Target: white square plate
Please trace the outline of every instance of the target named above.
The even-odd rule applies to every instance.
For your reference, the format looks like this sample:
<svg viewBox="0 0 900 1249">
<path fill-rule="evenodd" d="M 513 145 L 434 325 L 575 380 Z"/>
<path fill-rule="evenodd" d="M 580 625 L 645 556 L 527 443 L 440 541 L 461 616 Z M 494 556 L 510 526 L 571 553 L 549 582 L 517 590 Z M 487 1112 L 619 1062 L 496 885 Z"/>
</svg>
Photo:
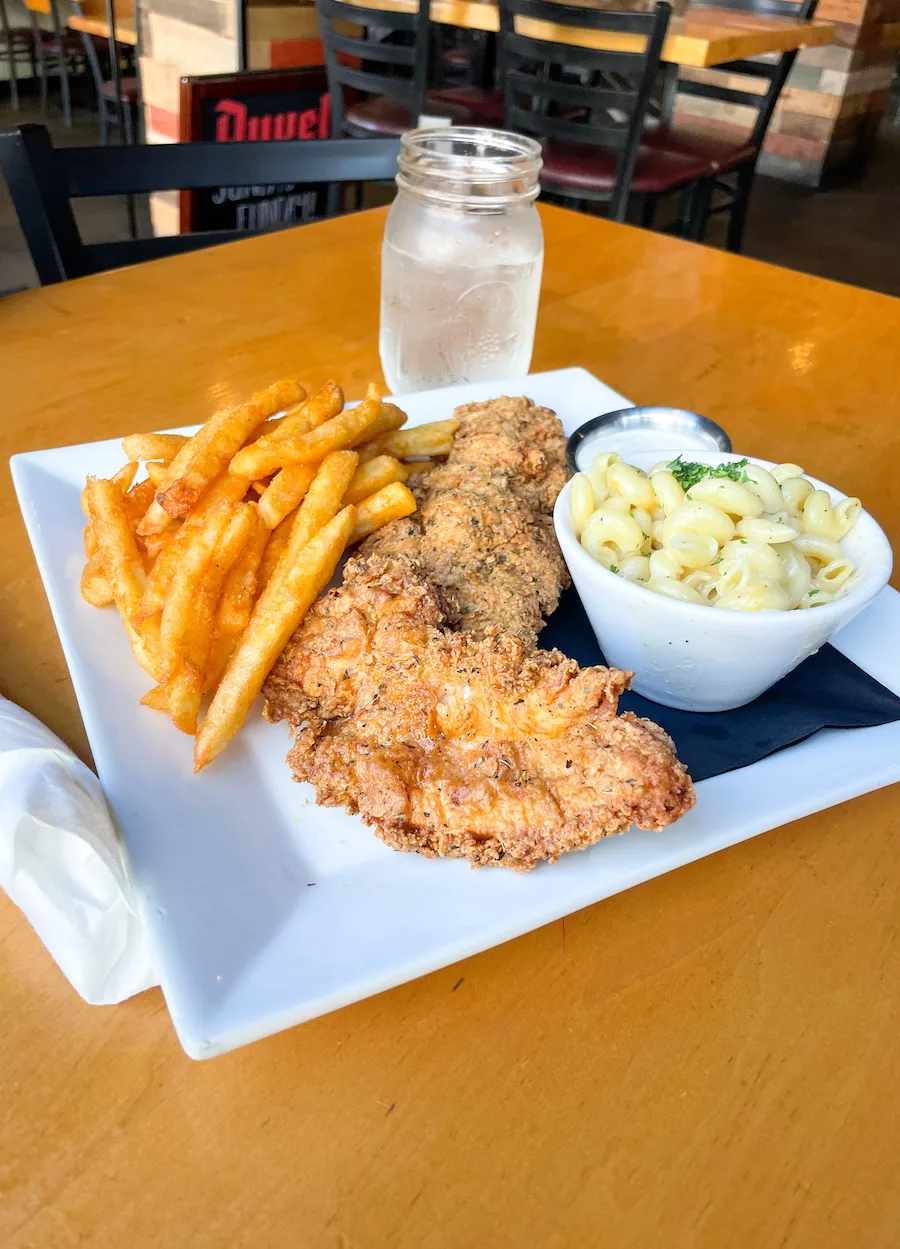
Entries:
<svg viewBox="0 0 900 1249">
<path fill-rule="evenodd" d="M 134 661 L 115 611 L 97 611 L 79 598 L 83 519 L 78 498 L 87 473 L 111 474 L 123 461 L 118 440 L 20 455 L 12 460 L 14 481 L 104 788 L 126 843 L 152 948 L 175 1027 L 186 1052 L 197 1059 L 213 1056 L 434 970 L 760 832 L 900 779 L 900 723 L 865 729 L 825 731 L 756 765 L 699 783 L 697 807 L 663 835 L 633 831 L 523 875 L 497 869 L 472 870 L 464 860 L 428 860 L 389 850 L 355 817 L 313 804 L 311 787 L 294 784 L 284 760 L 290 742 L 284 725 L 268 725 L 255 713 L 224 757 L 196 778 L 191 772 L 192 743 L 160 715 L 138 707 L 149 681 Z M 589 417 L 629 403 L 582 369 L 568 369 L 513 381 L 461 387 L 398 399 L 414 423 L 448 417 L 459 403 L 523 392 L 558 412 L 568 433 Z M 889 688 L 900 694 L 900 652 L 889 641 L 900 636 L 900 595 L 889 588 L 837 639 L 838 648 Z"/>
</svg>

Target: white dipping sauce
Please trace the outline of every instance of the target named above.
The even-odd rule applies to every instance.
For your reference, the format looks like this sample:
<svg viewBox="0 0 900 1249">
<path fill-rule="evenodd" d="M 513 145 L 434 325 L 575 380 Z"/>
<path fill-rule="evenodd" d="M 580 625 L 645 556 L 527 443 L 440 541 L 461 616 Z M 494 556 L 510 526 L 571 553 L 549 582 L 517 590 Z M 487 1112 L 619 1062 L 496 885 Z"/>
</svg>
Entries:
<svg viewBox="0 0 900 1249">
<path fill-rule="evenodd" d="M 634 428 L 599 430 L 588 436 L 579 447 L 576 456 L 578 467 L 582 472 L 589 468 L 595 456 L 605 451 L 617 451 L 627 461 L 629 454 L 658 450 L 665 452 L 690 451 L 715 451 L 719 449 L 713 440 L 701 434 L 677 434 L 667 430 L 653 427 L 634 427 Z"/>
</svg>

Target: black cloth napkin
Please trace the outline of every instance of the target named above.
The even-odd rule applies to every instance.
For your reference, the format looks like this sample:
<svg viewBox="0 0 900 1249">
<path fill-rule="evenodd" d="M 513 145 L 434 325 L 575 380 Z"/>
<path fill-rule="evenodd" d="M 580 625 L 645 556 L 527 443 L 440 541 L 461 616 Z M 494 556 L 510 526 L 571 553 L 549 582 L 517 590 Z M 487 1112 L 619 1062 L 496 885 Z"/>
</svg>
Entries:
<svg viewBox="0 0 900 1249">
<path fill-rule="evenodd" d="M 622 696 L 620 708 L 655 721 L 667 731 L 675 743 L 678 754 L 695 782 L 752 764 L 825 728 L 869 727 L 900 720 L 900 699 L 828 644 L 751 703 L 735 710 L 711 713 L 695 713 L 668 708 L 630 691 Z M 539 637 L 539 644 L 543 649 L 557 648 L 584 667 L 606 663 L 575 588 L 569 588 Z"/>
</svg>

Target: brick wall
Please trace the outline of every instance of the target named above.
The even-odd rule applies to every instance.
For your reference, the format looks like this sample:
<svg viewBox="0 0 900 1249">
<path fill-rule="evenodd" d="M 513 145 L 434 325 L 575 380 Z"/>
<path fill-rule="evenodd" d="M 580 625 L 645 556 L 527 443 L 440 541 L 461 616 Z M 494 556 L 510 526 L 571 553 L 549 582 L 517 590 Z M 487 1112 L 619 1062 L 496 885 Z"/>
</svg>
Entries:
<svg viewBox="0 0 900 1249">
<path fill-rule="evenodd" d="M 820 0 L 815 17 L 836 24 L 836 39 L 831 46 L 800 51 L 771 122 L 759 166 L 761 172 L 816 187 L 828 173 L 864 158 L 884 110 L 900 52 L 900 0 Z M 676 103 L 676 117 L 681 124 L 697 124 L 734 137 L 745 135 L 754 120 L 754 110 L 680 94 Z M 760 90 L 761 81 L 709 71 L 683 71 L 683 77 L 703 78 L 742 90 Z"/>
</svg>

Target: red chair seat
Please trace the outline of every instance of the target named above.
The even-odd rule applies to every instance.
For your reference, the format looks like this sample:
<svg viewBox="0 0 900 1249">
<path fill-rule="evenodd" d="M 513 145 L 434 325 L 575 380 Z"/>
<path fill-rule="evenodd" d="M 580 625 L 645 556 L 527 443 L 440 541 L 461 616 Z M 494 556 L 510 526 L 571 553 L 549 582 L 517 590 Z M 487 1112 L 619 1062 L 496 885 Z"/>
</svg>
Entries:
<svg viewBox="0 0 900 1249">
<path fill-rule="evenodd" d="M 503 126 L 505 113 L 503 92 L 489 91 L 472 86 L 441 89 L 434 92 L 432 98 L 448 104 L 460 106 L 469 110 L 477 124 L 481 122 L 496 126 Z"/>
<path fill-rule="evenodd" d="M 408 107 L 401 102 L 387 97 L 376 97 L 351 106 L 345 113 L 345 126 L 350 133 L 362 136 L 397 137 L 416 126 L 418 118 L 411 118 Z M 468 110 L 443 102 L 429 95 L 425 102 L 426 112 L 432 106 L 434 115 L 451 118 L 452 124 L 471 125 L 475 121 Z"/>
<path fill-rule="evenodd" d="M 83 43 L 79 33 L 66 29 L 62 35 L 62 45 L 55 32 L 40 30 L 39 35 L 40 41 L 46 54 L 53 56 L 60 56 L 61 45 L 65 50 L 67 54 L 83 56 Z"/>
<path fill-rule="evenodd" d="M 587 192 L 604 192 L 613 190 L 620 153 L 616 150 L 552 140 L 545 144 L 541 182 L 549 187 L 556 185 Z M 709 175 L 709 163 L 702 158 L 641 147 L 638 152 L 631 188 L 636 193 L 661 194 Z"/>
<path fill-rule="evenodd" d="M 725 173 L 754 160 L 758 154 L 757 148 L 750 142 L 737 143 L 695 130 L 680 127 L 660 126 L 647 131 L 642 138 L 642 145 L 655 151 L 663 151 L 676 155 L 703 159 L 708 165 L 707 176 Z"/>
<path fill-rule="evenodd" d="M 129 103 L 135 103 L 138 98 L 138 85 L 136 76 L 125 76 L 120 79 L 120 98 Z M 100 94 L 106 99 L 115 101 L 115 84 L 110 80 L 103 82 L 100 88 Z"/>
</svg>

